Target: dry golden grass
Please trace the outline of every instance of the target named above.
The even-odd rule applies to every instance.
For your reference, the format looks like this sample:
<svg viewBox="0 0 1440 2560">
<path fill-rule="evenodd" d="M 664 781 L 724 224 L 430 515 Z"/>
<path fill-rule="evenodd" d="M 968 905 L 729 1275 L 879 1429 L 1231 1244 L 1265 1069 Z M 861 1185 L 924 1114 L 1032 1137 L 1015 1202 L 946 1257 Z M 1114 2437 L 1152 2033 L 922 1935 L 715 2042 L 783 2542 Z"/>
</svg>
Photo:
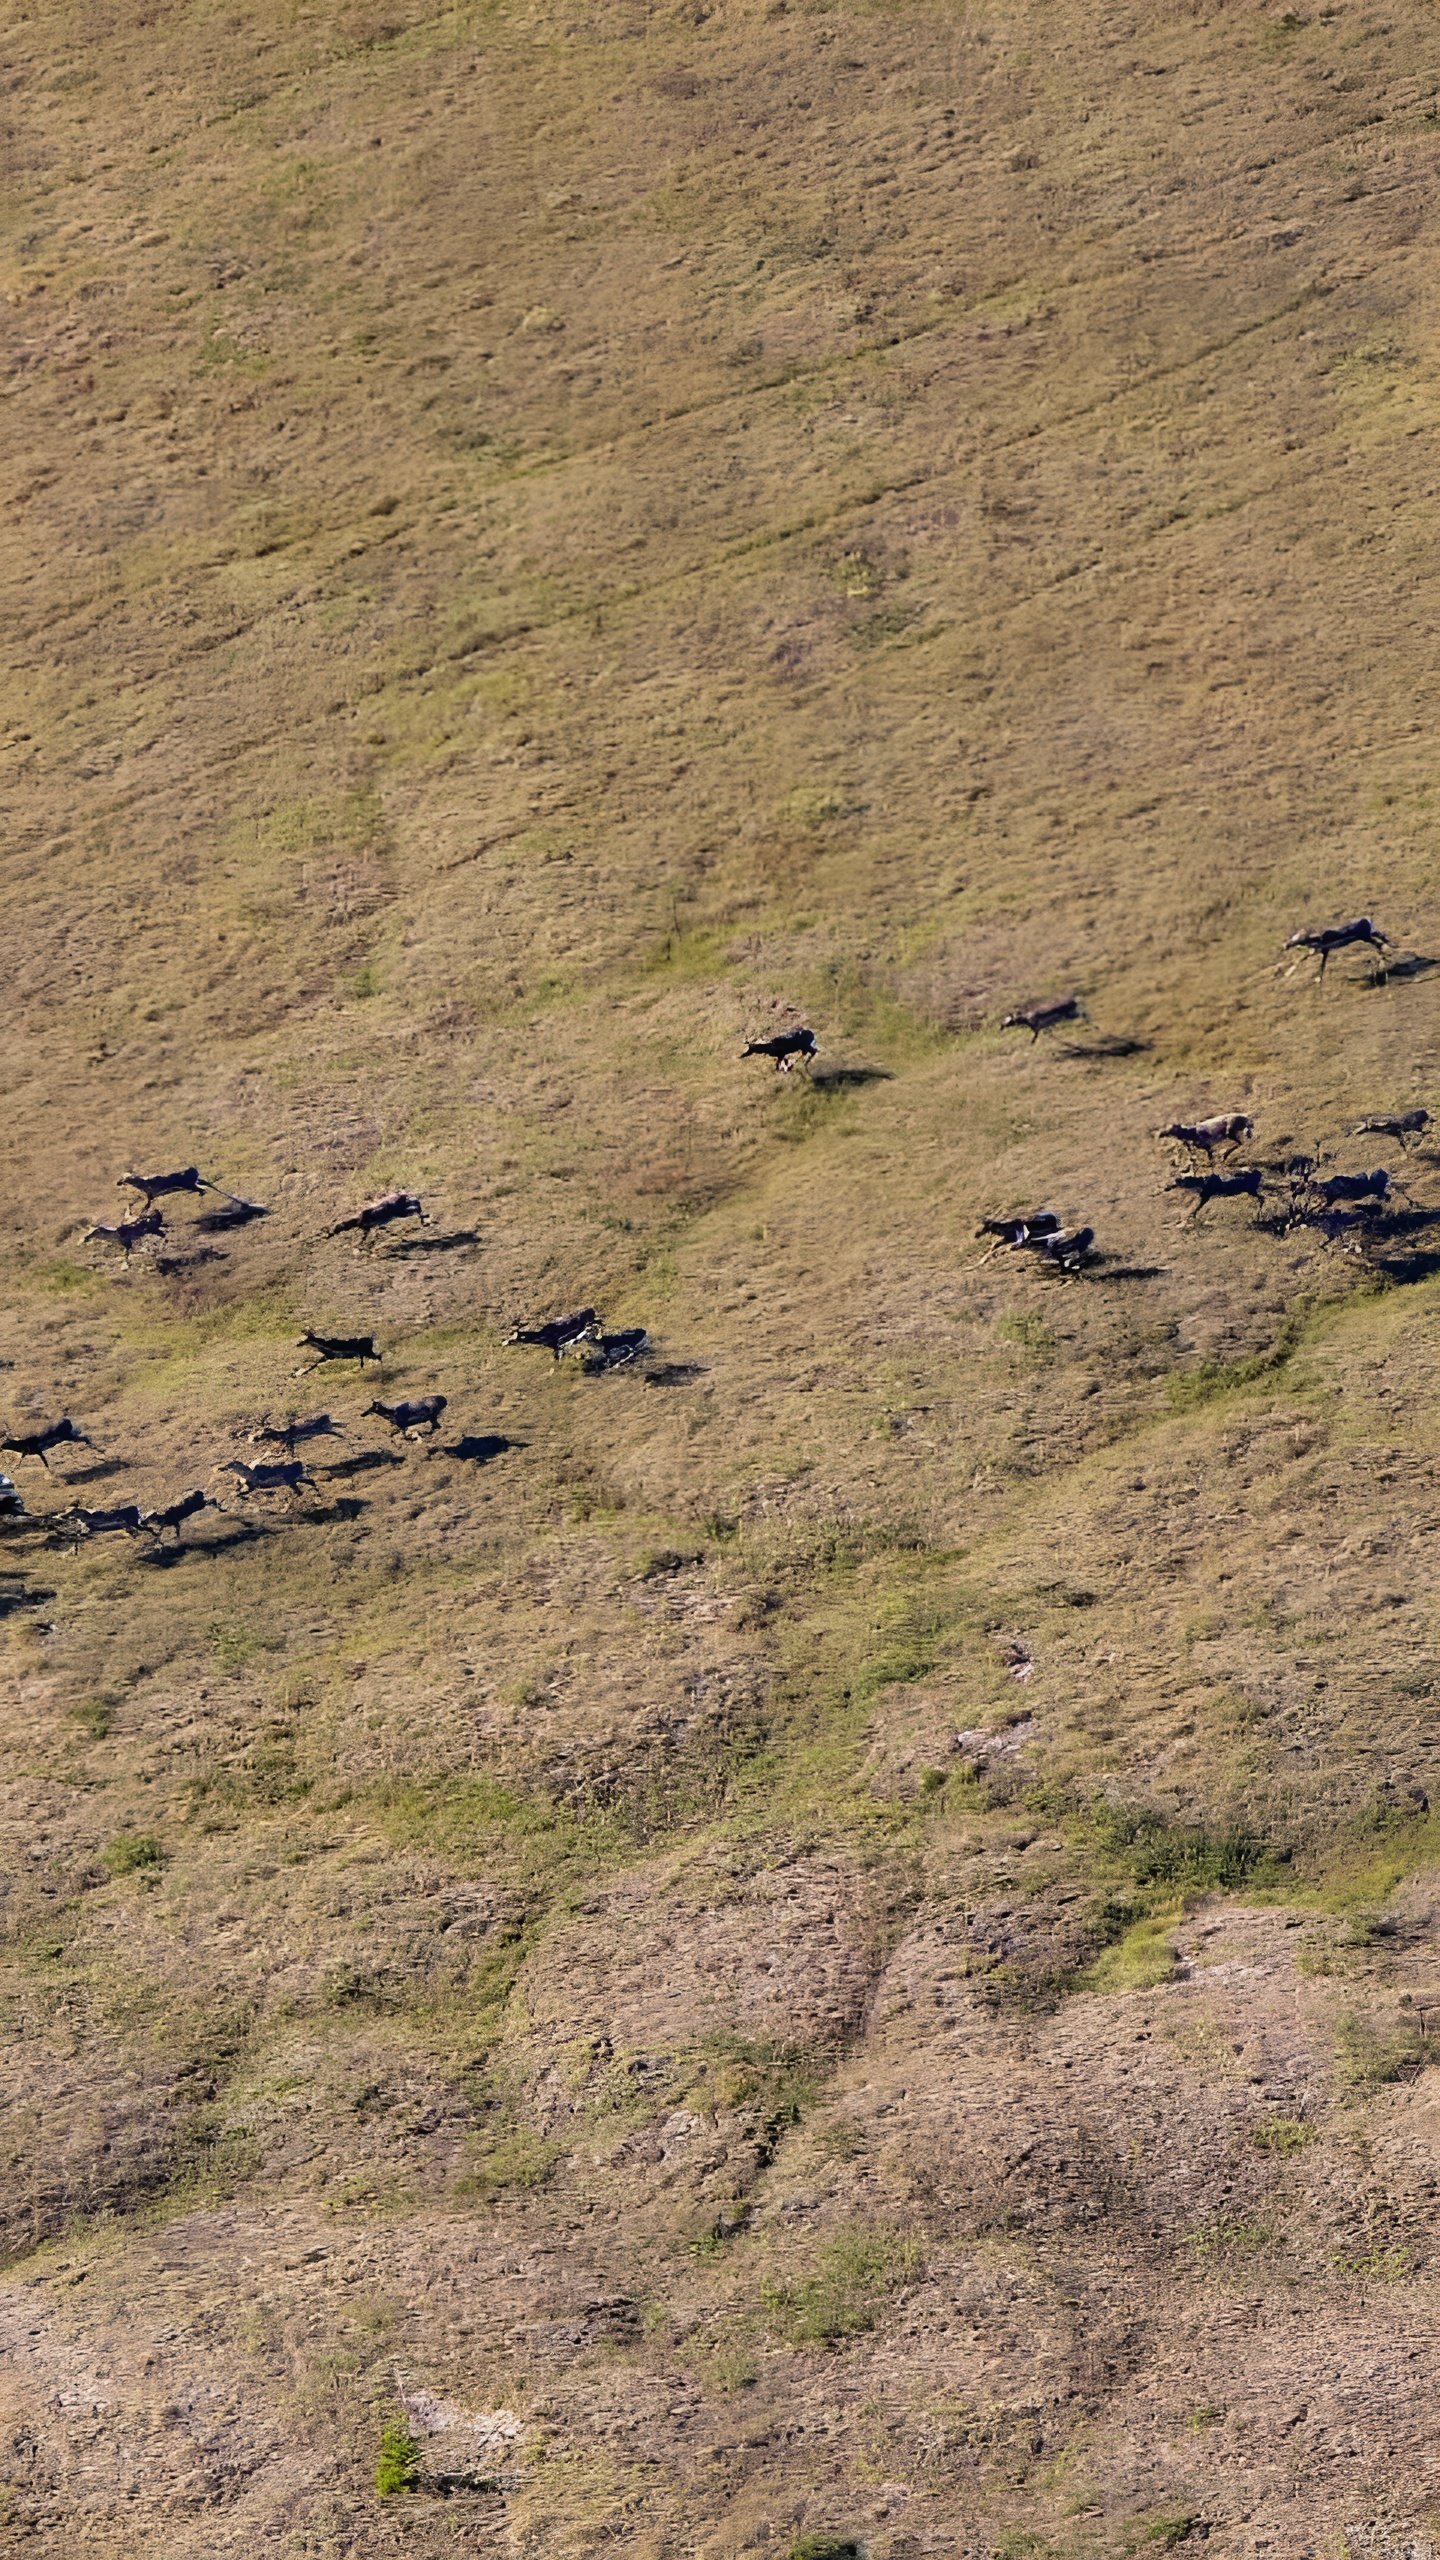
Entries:
<svg viewBox="0 0 1440 2560">
<path fill-rule="evenodd" d="M 1162 2549 L 1383 2552 L 1440 2507 L 1428 2366 L 1440 2249 L 1430 2025 L 1436 1927 L 1434 1228 L 1406 1214 L 1378 1271 L 1223 1203 L 1182 1231 L 1159 1123 L 1244 1107 L 1266 1163 L 1325 1144 L 1348 1166 L 1399 1159 L 1348 1123 L 1433 1096 L 1435 176 L 1440 39 L 1431 11 L 1167 0 L 1117 15 L 1064 0 L 591 0 L 55 6 L 14 21 L 7 114 L 3 1075 L 10 1222 L 0 1339 L 6 1427 L 73 1411 L 102 1453 L 21 1471 L 32 1503 L 172 1500 L 303 1395 L 353 1426 L 300 1511 L 212 1516 L 176 1557 L 3 1533 L 8 2049 L 3 2517 L 30 2551 L 121 2560 L 415 2552 L 738 2560 L 828 2532 L 880 2559 Z M 81 1241 L 126 1166 L 196 1161 L 270 1215 L 209 1235 L 179 1205 L 162 1267 Z M 383 1392 L 450 1397 L 435 1449 L 379 1451 L 352 1376 L 294 1380 L 307 1325 L 379 1335 Z M 589 1302 L 656 1335 L 656 1370 L 593 1378 L 503 1342 L 513 1323 Z M 1073 1284 L 979 1252 L 978 1218 L 1043 1200 L 1096 1226 L 1109 1260 Z M 1369 909 L 1403 962 L 1290 966 L 1286 933 Z M 391 1182 L 421 1190 L 436 1228 L 366 1254 L 326 1229 Z M 374 2496 L 375 2448 L 402 2395 L 427 2440 L 426 2494 Z M 814 1081 L 738 1063 L 742 1042 L 802 1016 L 822 1041 Z M 1091 1022 L 1032 1045 L 1000 1016 L 1074 987 Z M 1440 1159 L 1408 1164 L 1420 1207 L 1440 1200 Z"/>
</svg>

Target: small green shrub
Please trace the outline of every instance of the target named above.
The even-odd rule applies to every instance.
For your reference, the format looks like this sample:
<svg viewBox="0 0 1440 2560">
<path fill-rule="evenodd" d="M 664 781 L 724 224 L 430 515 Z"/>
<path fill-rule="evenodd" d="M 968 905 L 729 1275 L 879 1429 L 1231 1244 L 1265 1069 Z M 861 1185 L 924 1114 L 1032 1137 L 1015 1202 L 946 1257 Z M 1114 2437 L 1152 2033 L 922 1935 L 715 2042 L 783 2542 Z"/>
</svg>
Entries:
<svg viewBox="0 0 1440 2560">
<path fill-rule="evenodd" d="M 1089 1986 L 1100 1992 L 1117 1992 L 1151 1988 L 1174 1980 L 1178 1964 L 1170 1933 L 1174 1921 L 1160 1917 L 1139 1919 L 1114 1944 L 1103 1949 L 1089 1972 Z"/>
<path fill-rule="evenodd" d="M 1188 2512 L 1179 2511 L 1154 2518 L 1144 2528 L 1143 2537 L 1144 2543 L 1164 2549 L 1171 2549 L 1187 2539 L 1195 2529 L 1198 2519 Z"/>
<path fill-rule="evenodd" d="M 1423 2059 L 1424 2047 L 1418 2024 L 1410 2020 L 1396 2021 L 1388 2025 L 1352 2012 L 1340 2018 L 1337 2027 L 1337 2058 L 1340 2081 L 1358 2095 L 1365 2095 L 1414 2071 Z"/>
<path fill-rule="evenodd" d="M 153 1835 L 137 1834 L 119 1834 L 101 1853 L 101 1861 L 112 1877 L 120 1878 L 136 1872 L 157 1869 L 166 1863 L 167 1853 L 162 1843 Z"/>
<path fill-rule="evenodd" d="M 860 2560 L 861 2544 L 853 2537 L 821 2531 L 802 2535 L 790 2547 L 786 2560 Z"/>
<path fill-rule="evenodd" d="M 1263 2153 L 1288 2157 L 1303 2149 L 1317 2137 L 1318 2127 L 1299 2120 L 1278 2117 L 1266 2120 L 1252 2127 L 1250 2138 L 1253 2146 Z"/>
<path fill-rule="evenodd" d="M 509 2191 L 530 2192 L 545 2184 L 563 2154 L 563 2146 L 522 2128 L 496 2142 L 477 2163 L 464 2182 L 465 2190 L 483 2196 Z"/>
<path fill-rule="evenodd" d="M 381 2497 L 411 2492 L 417 2486 L 423 2446 L 402 2417 L 388 2422 L 382 2431 L 374 2476 L 375 2490 Z"/>
<path fill-rule="evenodd" d="M 115 1711 L 113 1702 L 106 1697 L 97 1695 L 79 1702 L 70 1711 L 73 1720 L 88 1737 L 98 1740 L 106 1738 L 112 1730 Z"/>
<path fill-rule="evenodd" d="M 814 2274 L 793 2285 L 763 2284 L 761 2303 L 792 2344 L 828 2347 L 872 2329 L 887 2298 L 917 2271 L 921 2255 L 918 2242 L 889 2230 L 861 2227 L 838 2237 L 821 2249 Z"/>
</svg>

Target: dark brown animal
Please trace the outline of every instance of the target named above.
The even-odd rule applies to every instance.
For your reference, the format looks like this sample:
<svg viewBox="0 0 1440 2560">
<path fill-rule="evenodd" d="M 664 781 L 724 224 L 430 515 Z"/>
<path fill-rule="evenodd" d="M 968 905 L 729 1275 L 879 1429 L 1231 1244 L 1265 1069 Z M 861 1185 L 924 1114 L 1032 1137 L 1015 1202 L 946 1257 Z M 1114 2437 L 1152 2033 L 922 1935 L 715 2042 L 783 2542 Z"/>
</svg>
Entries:
<svg viewBox="0 0 1440 2560">
<path fill-rule="evenodd" d="M 162 1238 L 167 1234 L 164 1219 L 160 1209 L 150 1208 L 128 1221 L 113 1224 L 98 1222 L 88 1230 L 85 1241 L 101 1241 L 120 1245 L 127 1266 L 135 1249 L 144 1242 Z"/>
<path fill-rule="evenodd" d="M 1027 1235 L 1022 1241 L 1021 1249 L 1032 1251 L 1054 1267 L 1066 1273 L 1077 1271 L 1094 1254 L 1095 1234 L 1093 1227 L 1087 1226 L 1071 1233 L 1060 1231 L 1039 1235 Z"/>
<path fill-rule="evenodd" d="M 1232 1173 L 1209 1171 L 1202 1174 L 1181 1174 L 1166 1187 L 1171 1190 L 1185 1191 L 1191 1195 L 1194 1203 L 1190 1219 L 1183 1223 L 1193 1223 L 1203 1209 L 1215 1200 L 1243 1196 L 1258 1200 L 1263 1194 L 1263 1173 L 1260 1167 L 1248 1167 Z"/>
<path fill-rule="evenodd" d="M 589 1336 L 598 1320 L 594 1307 L 586 1307 L 570 1315 L 533 1326 L 518 1326 L 505 1338 L 508 1345 L 522 1344 L 548 1348 L 557 1361 L 566 1352 L 575 1348 Z"/>
<path fill-rule="evenodd" d="M 763 1040 L 749 1042 L 741 1053 L 742 1060 L 751 1056 L 760 1055 L 773 1059 L 776 1073 L 791 1073 L 798 1057 L 808 1063 L 817 1054 L 818 1044 L 815 1034 L 809 1028 L 801 1027 L 791 1032 L 780 1033 Z"/>
<path fill-rule="evenodd" d="M 390 1405 L 376 1400 L 364 1409 L 366 1414 L 382 1417 L 403 1437 L 420 1430 L 434 1433 L 448 1404 L 448 1398 L 442 1394 L 434 1394 L 423 1398 L 399 1401 Z"/>
<path fill-rule="evenodd" d="M 78 1505 L 56 1516 L 52 1524 L 60 1536 L 77 1548 L 82 1538 L 122 1532 L 133 1538 L 144 1533 L 144 1517 L 138 1505 L 130 1504 L 104 1509 L 88 1509 Z"/>
<path fill-rule="evenodd" d="M 1320 965 L 1316 980 L 1323 979 L 1329 958 L 1335 951 L 1358 944 L 1365 944 L 1379 953 L 1392 946 L 1388 937 L 1382 934 L 1367 915 L 1340 926 L 1295 932 L 1286 940 L 1285 949 L 1309 950 L 1319 954 Z"/>
<path fill-rule="evenodd" d="M 298 1460 L 250 1465 L 236 1458 L 223 1463 L 222 1471 L 231 1473 L 240 1479 L 242 1497 L 258 1494 L 284 1493 L 292 1497 L 304 1486 L 309 1486 L 313 1481 L 302 1461 Z"/>
<path fill-rule="evenodd" d="M 368 1245 L 376 1234 L 397 1221 L 415 1219 L 424 1227 L 430 1224 L 418 1196 L 404 1191 L 394 1191 L 367 1202 L 352 1216 L 341 1221 L 328 1232 L 333 1237 L 348 1232 L 359 1232 L 363 1245 Z"/>
<path fill-rule="evenodd" d="M 984 1219 L 976 1230 L 977 1236 L 994 1238 L 989 1253 L 980 1259 L 985 1260 L 1002 1249 L 1019 1250 L 1029 1241 L 1060 1232 L 1061 1222 L 1057 1214 L 1047 1209 L 1041 1209 L 1034 1212 L 1005 1217 Z"/>
<path fill-rule="evenodd" d="M 1003 1017 L 1001 1028 L 1024 1027 L 1030 1031 L 1034 1041 L 1042 1031 L 1068 1021 L 1086 1019 L 1085 1008 L 1079 996 L 1073 994 L 1015 1010 Z"/>
<path fill-rule="evenodd" d="M 380 1363 L 382 1356 L 372 1336 L 356 1337 L 327 1337 L 308 1330 L 298 1338 L 298 1347 L 311 1347 L 317 1352 L 317 1359 L 294 1374 L 303 1375 L 329 1361 L 355 1360 L 363 1368 L 367 1362 Z"/>
<path fill-rule="evenodd" d="M 48 1452 L 61 1445 L 75 1445 L 94 1450 L 95 1445 L 67 1416 L 57 1422 L 43 1427 L 34 1432 L 16 1434 L 0 1439 L 0 1448 L 21 1457 L 35 1457 L 48 1470 Z"/>
<path fill-rule="evenodd" d="M 158 1541 L 169 1531 L 173 1533 L 178 1547 L 182 1526 L 206 1507 L 219 1507 L 207 1493 L 197 1489 L 166 1506 L 141 1514 L 141 1528 Z"/>
<path fill-rule="evenodd" d="M 1423 1107 L 1416 1107 L 1401 1113 L 1390 1115 L 1378 1115 L 1364 1119 L 1353 1127 L 1351 1135 L 1382 1134 L 1396 1139 L 1404 1146 L 1423 1135 L 1431 1124 L 1431 1114 Z"/>
</svg>

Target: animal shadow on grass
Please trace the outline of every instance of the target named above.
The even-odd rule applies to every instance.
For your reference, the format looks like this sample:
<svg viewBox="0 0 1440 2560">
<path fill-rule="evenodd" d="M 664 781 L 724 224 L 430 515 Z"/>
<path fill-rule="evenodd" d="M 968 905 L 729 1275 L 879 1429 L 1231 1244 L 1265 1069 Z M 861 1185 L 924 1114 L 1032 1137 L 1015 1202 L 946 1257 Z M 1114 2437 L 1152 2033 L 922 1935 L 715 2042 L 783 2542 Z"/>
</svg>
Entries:
<svg viewBox="0 0 1440 2560">
<path fill-rule="evenodd" d="M 224 1261 L 227 1257 L 214 1246 L 207 1245 L 194 1252 L 155 1256 L 153 1267 L 158 1276 L 165 1278 L 185 1276 L 203 1266 Z"/>
<path fill-rule="evenodd" d="M 68 1471 L 64 1477 L 55 1480 L 68 1486 L 73 1485 L 86 1486 L 115 1476 L 124 1472 L 124 1462 L 117 1457 L 100 1457 L 90 1464 Z"/>
<path fill-rule="evenodd" d="M 156 1544 L 138 1552 L 138 1561 L 149 1571 L 168 1571 L 183 1563 L 227 1552 L 275 1535 L 275 1525 L 255 1520 L 234 1521 L 221 1533 L 201 1537 L 192 1542 Z"/>
<path fill-rule="evenodd" d="M 1086 1275 L 1092 1283 L 1110 1283 L 1147 1282 L 1166 1276 L 1166 1266 L 1110 1262 L 1102 1260 L 1098 1268 L 1094 1268 Z"/>
<path fill-rule="evenodd" d="M 1058 1045 L 1058 1054 L 1066 1058 L 1084 1061 L 1097 1061 L 1129 1058 L 1149 1053 L 1154 1044 L 1147 1039 L 1130 1035 L 1099 1035 L 1088 1042 L 1071 1042 Z"/>
<path fill-rule="evenodd" d="M 374 1470 L 404 1465 L 402 1452 L 389 1447 L 361 1452 L 327 1466 L 323 1471 L 327 1479 L 348 1479 Z"/>
<path fill-rule="evenodd" d="M 502 1434 L 465 1434 L 455 1443 L 443 1444 L 441 1453 L 461 1461 L 483 1466 L 500 1456 L 513 1450 L 521 1450 L 527 1445 Z"/>
<path fill-rule="evenodd" d="M 369 1507 L 368 1501 L 356 1496 L 340 1496 L 332 1503 L 310 1509 L 295 1515 L 296 1520 L 312 1526 L 323 1526 L 356 1521 Z"/>
<path fill-rule="evenodd" d="M 211 1235 L 231 1232 L 268 1215 L 268 1209 L 258 1204 L 237 1200 L 206 1211 L 194 1221 L 194 1232 Z"/>
<path fill-rule="evenodd" d="M 892 1071 L 870 1066 L 850 1066 L 820 1067 L 810 1070 L 810 1083 L 818 1090 L 836 1092 L 863 1088 L 878 1082 L 895 1080 Z"/>
<path fill-rule="evenodd" d="M 393 1240 L 387 1248 L 387 1258 L 408 1258 L 412 1256 L 447 1252 L 478 1245 L 481 1240 L 479 1231 L 472 1228 L 457 1230 L 442 1234 L 423 1234 L 419 1236 Z"/>
<path fill-rule="evenodd" d="M 653 1387 L 672 1388 L 693 1383 L 708 1373 L 708 1364 L 698 1361 L 673 1360 L 657 1362 L 643 1373 L 646 1384 Z"/>
<path fill-rule="evenodd" d="M 1412 980 L 1434 970 L 1440 963 L 1436 958 L 1408 952 L 1402 954 L 1380 970 L 1372 970 L 1360 983 L 1374 988 L 1391 982 Z"/>
</svg>

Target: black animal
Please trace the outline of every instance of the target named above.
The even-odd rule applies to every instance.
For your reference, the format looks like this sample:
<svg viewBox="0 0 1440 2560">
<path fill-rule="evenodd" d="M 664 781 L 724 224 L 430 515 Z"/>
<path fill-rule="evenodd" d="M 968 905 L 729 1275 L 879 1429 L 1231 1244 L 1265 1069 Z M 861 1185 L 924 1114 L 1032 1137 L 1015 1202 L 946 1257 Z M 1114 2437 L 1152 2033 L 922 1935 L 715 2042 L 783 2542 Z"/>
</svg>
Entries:
<svg viewBox="0 0 1440 2560">
<path fill-rule="evenodd" d="M 242 1496 L 247 1497 L 253 1494 L 286 1493 L 293 1497 L 302 1486 L 308 1486 L 313 1482 L 303 1462 L 298 1459 L 280 1462 L 251 1465 L 237 1459 L 224 1462 L 223 1471 L 233 1473 L 240 1481 Z"/>
<path fill-rule="evenodd" d="M 133 1189 L 142 1195 L 146 1209 L 151 1208 L 157 1199 L 174 1194 L 199 1194 L 220 1188 L 201 1175 L 197 1167 L 191 1166 L 176 1171 L 146 1175 L 128 1171 L 117 1179 L 116 1187 Z"/>
<path fill-rule="evenodd" d="M 742 1060 L 756 1054 L 773 1059 L 776 1073 L 791 1073 L 797 1058 L 808 1062 L 817 1055 L 818 1043 L 815 1034 L 809 1028 L 801 1027 L 793 1031 L 775 1034 L 763 1040 L 749 1042 L 741 1053 Z"/>
<path fill-rule="evenodd" d="M 76 1506 L 54 1518 L 53 1527 L 77 1549 L 82 1538 L 121 1532 L 133 1538 L 144 1533 L 144 1517 L 138 1505 L 129 1504 L 106 1509 L 92 1509 Z"/>
<path fill-rule="evenodd" d="M 1350 1174 L 1341 1173 L 1320 1179 L 1310 1176 L 1307 1185 L 1329 1210 L 1343 1204 L 1372 1202 L 1378 1206 L 1385 1203 L 1392 1188 L 1404 1189 L 1386 1169 L 1380 1168 L 1373 1171 Z"/>
<path fill-rule="evenodd" d="M 149 1208 L 132 1219 L 114 1224 L 98 1222 L 88 1230 L 85 1241 L 103 1241 L 120 1245 L 127 1266 L 134 1250 L 143 1242 L 164 1237 L 166 1233 L 164 1218 L 159 1208 Z"/>
<path fill-rule="evenodd" d="M 1247 1114 L 1237 1112 L 1213 1117 L 1196 1124 L 1177 1122 L 1168 1124 L 1155 1133 L 1159 1138 L 1176 1140 L 1194 1154 L 1202 1154 L 1211 1162 L 1218 1149 L 1227 1157 L 1241 1144 L 1254 1137 L 1254 1122 Z"/>
<path fill-rule="evenodd" d="M 1062 1223 L 1057 1214 L 1047 1209 L 1041 1209 L 1034 1212 L 1009 1217 L 984 1219 L 976 1230 L 977 1236 L 995 1239 L 990 1248 L 991 1255 L 1006 1246 L 1012 1251 L 1021 1249 L 1026 1243 L 1059 1232 Z"/>
<path fill-rule="evenodd" d="M 1260 1167 L 1248 1167 L 1232 1173 L 1208 1171 L 1202 1174 L 1184 1174 L 1177 1176 L 1166 1188 L 1191 1193 L 1194 1203 L 1189 1224 L 1214 1200 L 1242 1196 L 1260 1199 L 1263 1187 L 1263 1173 Z"/>
<path fill-rule="evenodd" d="M 298 1339 L 298 1347 L 312 1347 L 319 1356 L 305 1368 L 294 1373 L 300 1376 L 329 1361 L 354 1360 L 363 1368 L 367 1362 L 380 1363 L 382 1356 L 372 1336 L 356 1337 L 329 1337 L 307 1330 Z"/>
<path fill-rule="evenodd" d="M 570 1315 L 533 1326 L 518 1326 L 505 1338 L 508 1345 L 521 1344 L 549 1348 L 557 1361 L 566 1352 L 575 1348 L 590 1335 L 597 1322 L 595 1307 L 586 1307 Z"/>
<path fill-rule="evenodd" d="M 1068 1021 L 1086 1019 L 1085 1008 L 1080 997 L 1073 994 L 1067 997 L 1053 999 L 1013 1011 L 1002 1018 L 1001 1028 L 1022 1027 L 1029 1029 L 1034 1041 L 1042 1031 Z"/>
<path fill-rule="evenodd" d="M 329 1413 L 325 1412 L 300 1419 L 292 1417 L 281 1425 L 272 1425 L 265 1419 L 251 1436 L 252 1443 L 278 1445 L 292 1456 L 299 1445 L 322 1436 L 348 1436 Z"/>
<path fill-rule="evenodd" d="M 1412 1139 L 1418 1139 L 1431 1124 L 1431 1115 L 1426 1108 L 1416 1107 L 1405 1112 L 1391 1115 L 1379 1115 L 1364 1119 L 1352 1129 L 1351 1135 L 1380 1134 L 1394 1138 L 1407 1147 Z"/>
<path fill-rule="evenodd" d="M 434 1433 L 448 1404 L 448 1398 L 442 1394 L 434 1394 L 423 1398 L 399 1401 L 389 1405 L 376 1400 L 364 1409 L 367 1415 L 376 1415 L 386 1420 L 394 1430 L 405 1436 L 420 1430 Z"/>
<path fill-rule="evenodd" d="M 1285 948 L 1315 951 L 1321 960 L 1316 980 L 1323 978 L 1328 960 L 1333 952 L 1357 944 L 1365 944 L 1379 953 L 1392 946 L 1389 938 L 1383 935 L 1368 916 L 1363 916 L 1343 925 L 1297 932 L 1286 939 Z"/>
<path fill-rule="evenodd" d="M 588 1373 L 594 1374 L 628 1364 L 643 1353 L 649 1346 L 648 1330 L 642 1325 L 610 1333 L 598 1332 L 590 1338 L 585 1363 Z"/>
<path fill-rule="evenodd" d="M 1069 1234 L 1058 1230 L 1041 1235 L 1027 1234 L 1022 1240 L 1023 1249 L 1034 1251 L 1055 1267 L 1066 1273 L 1076 1271 L 1094 1254 L 1095 1230 L 1087 1226 Z"/>
<path fill-rule="evenodd" d="M 363 1244 L 368 1245 L 375 1234 L 399 1220 L 416 1219 L 423 1226 L 430 1224 L 418 1196 L 404 1191 L 394 1191 L 367 1202 L 353 1216 L 341 1221 L 328 1232 L 333 1237 L 348 1232 L 359 1232 Z"/>
<path fill-rule="evenodd" d="M 16 1434 L 0 1439 L 0 1448 L 21 1457 L 35 1457 L 48 1470 L 48 1452 L 61 1445 L 76 1445 L 91 1449 L 96 1446 L 74 1423 L 68 1416 L 35 1432 Z"/>
<path fill-rule="evenodd" d="M 219 1507 L 208 1494 L 198 1489 L 161 1508 L 142 1513 L 141 1528 L 158 1541 L 169 1531 L 173 1533 L 178 1547 L 182 1526 L 206 1507 Z"/>
</svg>

